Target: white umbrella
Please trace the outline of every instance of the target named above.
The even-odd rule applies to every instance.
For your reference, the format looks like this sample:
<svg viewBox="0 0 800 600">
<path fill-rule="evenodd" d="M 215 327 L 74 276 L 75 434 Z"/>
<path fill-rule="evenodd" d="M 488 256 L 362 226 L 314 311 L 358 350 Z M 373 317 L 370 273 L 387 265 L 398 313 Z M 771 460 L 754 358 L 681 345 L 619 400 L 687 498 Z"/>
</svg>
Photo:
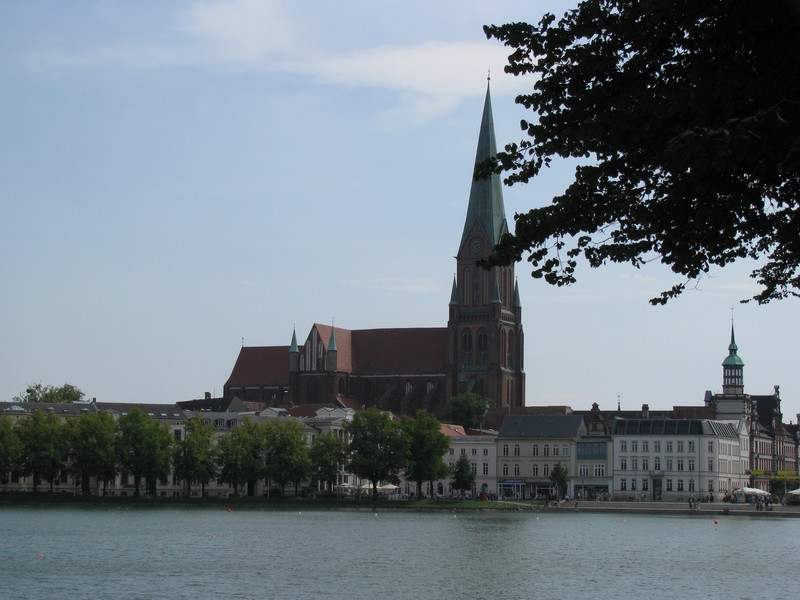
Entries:
<svg viewBox="0 0 800 600">
<path fill-rule="evenodd" d="M 793 490 L 788 492 L 788 495 L 792 496 L 796 496 L 800 497 L 800 488 Z"/>
<path fill-rule="evenodd" d="M 391 491 L 395 490 L 399 487 L 393 484 L 388 483 L 383 485 L 382 485 L 377 489 L 384 491 Z"/>
</svg>

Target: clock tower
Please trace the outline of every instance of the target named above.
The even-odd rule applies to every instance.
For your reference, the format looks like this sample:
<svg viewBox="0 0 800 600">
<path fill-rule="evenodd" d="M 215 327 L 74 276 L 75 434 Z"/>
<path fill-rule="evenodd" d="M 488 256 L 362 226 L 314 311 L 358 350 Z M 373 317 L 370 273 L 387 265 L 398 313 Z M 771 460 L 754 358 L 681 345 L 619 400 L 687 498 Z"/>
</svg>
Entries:
<svg viewBox="0 0 800 600">
<path fill-rule="evenodd" d="M 523 354 L 523 335 L 519 289 L 514 277 L 514 265 L 501 266 L 486 270 L 476 265 L 477 260 L 488 257 L 503 234 L 508 232 L 500 176 L 495 173 L 489 178 L 472 182 L 464 228 L 456 257 L 457 265 L 449 307 L 447 375 L 447 398 L 465 392 L 476 393 L 492 400 L 496 407 L 520 407 L 525 405 L 525 380 Z M 475 159 L 476 164 L 497 153 L 489 88 L 488 84 Z"/>
</svg>

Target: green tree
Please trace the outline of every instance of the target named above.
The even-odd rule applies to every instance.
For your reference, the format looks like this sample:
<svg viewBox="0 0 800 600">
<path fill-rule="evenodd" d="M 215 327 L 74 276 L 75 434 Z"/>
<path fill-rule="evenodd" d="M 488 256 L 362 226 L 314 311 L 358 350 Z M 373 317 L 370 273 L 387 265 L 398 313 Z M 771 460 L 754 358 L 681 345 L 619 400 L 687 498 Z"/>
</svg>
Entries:
<svg viewBox="0 0 800 600">
<path fill-rule="evenodd" d="M 135 408 L 119 418 L 118 456 L 120 465 L 134 477 L 134 496 L 140 496 L 140 482 L 144 478 L 147 491 L 153 494 L 157 479 L 166 484 L 169 475 L 173 438 L 168 426 L 153 420 L 139 408 Z"/>
<path fill-rule="evenodd" d="M 91 493 L 91 477 L 103 483 L 103 492 L 105 492 L 108 482 L 115 478 L 117 471 L 117 456 L 116 452 L 117 438 L 117 426 L 111 414 L 106 412 L 97 412 L 84 414 L 67 422 L 68 453 L 72 472 L 81 482 L 82 494 L 87 495 Z"/>
<path fill-rule="evenodd" d="M 474 488 L 476 479 L 469 460 L 466 455 L 461 455 L 454 466 L 452 472 L 452 477 L 450 483 L 451 487 L 463 493 Z"/>
<path fill-rule="evenodd" d="M 198 417 L 193 417 L 185 422 L 185 437 L 175 444 L 173 461 L 176 477 L 185 482 L 186 495 L 191 495 L 191 485 L 193 481 L 199 481 L 201 485 L 202 495 L 205 495 L 205 487 L 211 479 L 215 477 L 217 472 L 217 445 L 215 433 L 213 427 Z"/>
<path fill-rule="evenodd" d="M 315 437 L 310 449 L 310 455 L 313 474 L 318 481 L 328 486 L 329 491 L 333 491 L 340 473 L 348 458 L 348 447 L 346 442 L 333 431 Z"/>
<path fill-rule="evenodd" d="M 244 418 L 240 424 L 219 438 L 218 464 L 220 480 L 233 486 L 234 494 L 238 496 L 240 486 L 247 485 L 249 495 L 255 495 L 255 483 L 264 473 L 264 441 L 263 428 L 248 418 Z"/>
<path fill-rule="evenodd" d="M 9 473 L 17 469 L 21 458 L 21 443 L 16 430 L 11 420 L 6 417 L 0 417 L 0 483 L 5 486 L 8 482 Z"/>
<path fill-rule="evenodd" d="M 659 259 L 681 278 L 677 284 L 649 302 L 665 303 L 713 269 L 746 257 L 760 260 L 752 275 L 762 287 L 753 298 L 760 303 L 800 294 L 800 43 L 800 14 L 795 1 L 775 1 L 764 7 L 740 0 L 645 2 L 616 0 L 585 0 L 559 20 L 547 13 L 537 25 L 518 23 L 484 27 L 485 33 L 512 49 L 505 72 L 532 76 L 532 90 L 515 100 L 536 115 L 520 124 L 527 136 L 518 144 L 508 144 L 495 160 L 478 168 L 477 176 L 507 172 L 506 184 L 528 183 L 557 156 L 577 162 L 573 181 L 551 203 L 516 216 L 515 233 L 504 237 L 484 266 L 515 263 L 527 252 L 533 275 L 555 285 L 573 284 L 578 258 L 595 268 L 612 261 L 637 266 Z"/>
<path fill-rule="evenodd" d="M 33 491 L 37 492 L 39 483 L 43 480 L 50 483 L 50 492 L 59 480 L 60 475 L 65 468 L 65 461 L 67 449 L 65 427 L 60 418 L 53 413 L 38 410 L 18 420 L 17 431 L 21 444 L 21 451 L 20 472 L 25 476 L 33 476 Z"/>
<path fill-rule="evenodd" d="M 371 408 L 354 415 L 353 420 L 344 425 L 351 438 L 349 468 L 354 474 L 371 482 L 373 500 L 377 502 L 377 486 L 380 481 L 399 483 L 399 473 L 406 467 L 407 451 L 406 438 L 390 414 Z"/>
<path fill-rule="evenodd" d="M 466 428 L 479 428 L 484 415 L 488 409 L 493 405 L 492 401 L 477 394 L 473 393 L 462 393 L 452 397 L 446 407 L 444 415 L 445 420 L 462 426 Z"/>
<path fill-rule="evenodd" d="M 560 463 L 557 463 L 552 469 L 550 475 L 550 482 L 556 490 L 556 497 L 557 499 L 561 497 L 562 492 L 566 492 L 568 481 L 568 472 L 566 467 Z"/>
<path fill-rule="evenodd" d="M 265 445 L 265 468 L 264 472 L 270 484 L 274 481 L 281 489 L 281 493 L 285 495 L 285 487 L 290 482 L 294 482 L 296 487 L 309 476 L 311 469 L 311 460 L 308 446 L 305 440 L 305 425 L 298 420 L 291 418 L 274 418 L 266 421 L 264 425 Z"/>
<path fill-rule="evenodd" d="M 447 473 L 448 468 L 444 461 L 444 454 L 450 449 L 450 438 L 441 432 L 441 424 L 434 416 L 424 410 L 418 410 L 415 418 L 404 417 L 401 423 L 401 427 L 407 439 L 408 457 L 405 473 L 406 477 L 417 484 L 417 496 L 422 497 L 422 484 L 426 481 L 435 481 L 443 473 Z"/>
<path fill-rule="evenodd" d="M 79 401 L 84 397 L 84 393 L 78 388 L 70 384 L 65 384 L 59 387 L 48 385 L 44 386 L 40 383 L 29 385 L 24 394 L 13 397 L 14 402 L 64 403 L 70 403 Z"/>
</svg>

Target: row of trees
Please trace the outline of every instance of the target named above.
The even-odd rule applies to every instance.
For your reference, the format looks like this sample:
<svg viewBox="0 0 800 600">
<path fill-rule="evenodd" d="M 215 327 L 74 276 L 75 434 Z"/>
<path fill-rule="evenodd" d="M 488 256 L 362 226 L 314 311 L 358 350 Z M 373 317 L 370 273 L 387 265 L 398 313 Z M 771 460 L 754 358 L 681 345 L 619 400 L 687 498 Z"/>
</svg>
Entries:
<svg viewBox="0 0 800 600">
<path fill-rule="evenodd" d="M 150 418 L 141 410 L 135 409 L 115 420 L 108 412 L 88 413 L 64 422 L 53 412 L 37 411 L 23 417 L 15 424 L 5 418 L 0 418 L 0 475 L 13 472 L 32 477 L 35 492 L 41 482 L 49 482 L 51 492 L 69 472 L 79 482 L 84 494 L 89 494 L 91 479 L 102 482 L 103 492 L 121 470 L 133 477 L 134 495 L 139 495 L 142 480 L 148 491 L 154 492 L 157 482 L 167 483 L 171 472 L 189 494 L 194 482 L 204 487 L 215 478 L 232 486 L 235 494 L 245 488 L 252 495 L 257 481 L 264 479 L 283 494 L 291 482 L 297 487 L 308 480 L 324 483 L 333 490 L 343 469 L 372 482 L 373 498 L 377 497 L 379 481 L 397 483 L 401 474 L 415 483 L 420 497 L 423 483 L 448 477 L 450 471 L 443 458 L 449 447 L 449 438 L 441 433 L 438 420 L 425 411 L 419 411 L 415 418 L 394 419 L 391 415 L 372 409 L 357 414 L 345 426 L 350 438 L 349 444 L 334 432 L 317 435 L 310 447 L 306 442 L 305 424 L 293 419 L 277 417 L 260 424 L 248 419 L 219 438 L 212 426 L 195 417 L 187 421 L 183 438 L 177 441 L 169 427 Z M 466 491 L 474 486 L 474 474 L 462 465 L 454 471 L 453 488 Z"/>
</svg>

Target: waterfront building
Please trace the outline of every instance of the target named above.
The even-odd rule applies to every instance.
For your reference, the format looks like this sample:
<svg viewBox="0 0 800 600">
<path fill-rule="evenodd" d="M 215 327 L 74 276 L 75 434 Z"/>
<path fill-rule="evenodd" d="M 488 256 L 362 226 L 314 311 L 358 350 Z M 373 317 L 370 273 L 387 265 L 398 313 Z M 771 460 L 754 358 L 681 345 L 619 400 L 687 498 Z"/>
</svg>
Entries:
<svg viewBox="0 0 800 600">
<path fill-rule="evenodd" d="M 475 476 L 475 486 L 470 492 L 470 497 L 478 497 L 482 494 L 487 497 L 497 495 L 496 456 L 497 452 L 496 431 L 466 429 L 458 425 L 442 424 L 441 431 L 450 438 L 451 446 L 444 459 L 446 464 L 452 469 L 462 455 L 469 459 L 471 469 Z M 452 489 L 449 478 L 435 482 L 434 492 L 444 496 L 453 496 L 458 493 Z"/>
<path fill-rule="evenodd" d="M 720 500 L 734 490 L 748 484 L 748 431 L 744 420 L 737 422 L 693 419 L 653 418 L 631 419 L 615 419 L 613 432 L 614 454 L 614 472 L 613 495 L 615 499 L 647 501 L 679 501 L 710 498 Z"/>
<path fill-rule="evenodd" d="M 504 498 L 527 499 L 555 495 L 556 491 L 550 480 L 551 471 L 558 463 L 566 468 L 569 478 L 568 489 L 560 492 L 575 497 L 576 463 L 575 459 L 577 444 L 588 433 L 581 415 L 565 415 L 509 414 L 504 417 L 497 436 L 497 459 L 498 495 Z"/>
<path fill-rule="evenodd" d="M 259 403 L 265 406 L 283 406 L 289 404 L 330 404 L 350 408 L 373 407 L 399 414 L 412 414 L 421 408 L 440 416 L 451 397 L 462 392 L 473 392 L 492 399 L 499 408 L 516 409 L 525 405 L 524 339 L 519 291 L 514 275 L 514 264 L 486 270 L 476 267 L 476 260 L 487 258 L 503 234 L 508 232 L 500 176 L 495 174 L 486 179 L 472 181 L 464 226 L 456 254 L 456 271 L 448 306 L 448 321 L 445 327 L 425 328 L 394 328 L 358 330 L 315 323 L 301 344 L 293 331 L 290 346 L 252 347 L 243 346 L 224 388 L 225 398 L 237 397 L 247 404 Z M 475 162 L 480 162 L 497 153 L 490 94 L 487 87 L 478 140 Z"/>
<path fill-rule="evenodd" d="M 798 475 L 798 441 L 796 430 L 783 424 L 783 417 L 781 409 L 780 387 L 776 384 L 771 395 L 753 395 L 745 393 L 744 378 L 744 362 L 738 354 L 738 348 L 732 323 L 728 353 L 722 363 L 723 373 L 722 393 L 713 394 L 708 390 L 705 395 L 705 405 L 713 410 L 717 420 L 744 420 L 748 433 L 748 486 L 768 491 L 771 479 Z"/>
</svg>

